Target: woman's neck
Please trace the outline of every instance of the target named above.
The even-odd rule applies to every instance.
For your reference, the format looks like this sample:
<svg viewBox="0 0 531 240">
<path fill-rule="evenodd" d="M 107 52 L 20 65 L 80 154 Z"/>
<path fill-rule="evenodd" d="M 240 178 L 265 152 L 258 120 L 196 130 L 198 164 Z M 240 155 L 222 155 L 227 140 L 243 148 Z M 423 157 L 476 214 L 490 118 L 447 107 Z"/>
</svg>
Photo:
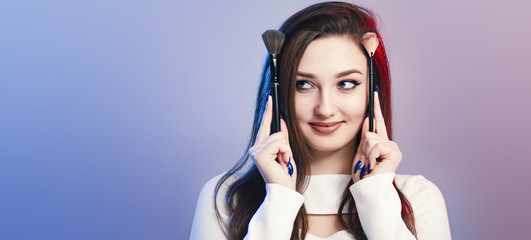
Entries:
<svg viewBox="0 0 531 240">
<path fill-rule="evenodd" d="M 349 143 L 344 147 L 338 150 L 334 151 L 327 152 L 317 151 L 315 153 L 315 160 L 310 163 L 312 175 L 333 174 L 350 174 L 355 155 L 356 153 L 354 148 L 356 147 L 354 143 Z"/>
</svg>

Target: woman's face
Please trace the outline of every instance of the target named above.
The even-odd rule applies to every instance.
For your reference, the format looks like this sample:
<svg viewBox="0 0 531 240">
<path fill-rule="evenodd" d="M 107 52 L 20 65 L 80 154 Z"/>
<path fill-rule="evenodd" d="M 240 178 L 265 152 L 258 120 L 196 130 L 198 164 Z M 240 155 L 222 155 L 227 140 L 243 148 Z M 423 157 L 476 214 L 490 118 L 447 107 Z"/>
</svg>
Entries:
<svg viewBox="0 0 531 240">
<path fill-rule="evenodd" d="M 362 49 L 352 40 L 346 37 L 333 36 L 315 40 L 309 44 L 301 59 L 296 78 L 295 107 L 296 121 L 305 139 L 313 149 L 319 152 L 328 152 L 341 150 L 345 148 L 354 148 L 355 138 L 362 125 L 365 116 L 367 103 L 367 60 Z"/>
</svg>

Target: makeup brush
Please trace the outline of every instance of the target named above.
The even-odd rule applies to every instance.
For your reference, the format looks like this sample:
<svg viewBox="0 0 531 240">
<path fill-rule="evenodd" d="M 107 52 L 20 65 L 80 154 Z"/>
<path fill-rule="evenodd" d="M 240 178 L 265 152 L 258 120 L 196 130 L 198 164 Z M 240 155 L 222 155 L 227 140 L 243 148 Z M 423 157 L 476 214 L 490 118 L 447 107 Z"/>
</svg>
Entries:
<svg viewBox="0 0 531 240">
<path fill-rule="evenodd" d="M 272 86 L 271 87 L 271 93 L 273 101 L 273 116 L 271 130 L 271 134 L 275 133 L 280 131 L 280 123 L 279 100 L 279 79 L 278 75 L 279 71 L 279 57 L 280 51 L 284 42 L 285 37 L 283 33 L 277 30 L 266 30 L 262 35 L 263 40 L 269 53 L 269 66 Z"/>
<path fill-rule="evenodd" d="M 279 106 L 279 65 L 279 55 L 285 39 L 285 35 L 281 32 L 277 30 L 266 30 L 262 35 L 263 40 L 269 53 L 269 65 L 271 80 L 272 84 L 270 94 L 272 95 L 273 103 L 273 116 L 271 130 L 271 134 L 278 132 L 281 130 Z M 291 161 L 291 156 L 287 165 L 288 174 L 292 176 L 294 170 Z"/>
<path fill-rule="evenodd" d="M 369 126 L 369 131 L 374 133 L 374 93 L 375 89 L 373 67 L 373 55 L 379 45 L 379 40 L 377 36 L 374 32 L 367 32 L 362 37 L 363 41 L 363 45 L 369 54 L 369 102 L 368 106 Z"/>
</svg>

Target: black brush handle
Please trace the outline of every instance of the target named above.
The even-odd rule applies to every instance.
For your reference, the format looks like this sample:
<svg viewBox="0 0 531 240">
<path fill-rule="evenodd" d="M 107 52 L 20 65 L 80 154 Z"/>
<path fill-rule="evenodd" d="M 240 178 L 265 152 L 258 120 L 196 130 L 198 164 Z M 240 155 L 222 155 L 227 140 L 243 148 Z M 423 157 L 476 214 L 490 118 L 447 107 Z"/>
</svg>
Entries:
<svg viewBox="0 0 531 240">
<path fill-rule="evenodd" d="M 273 101 L 273 112 L 271 128 L 271 134 L 275 133 L 280 131 L 280 122 L 279 103 L 279 86 L 278 82 L 274 82 L 272 86 L 271 93 Z"/>
<path fill-rule="evenodd" d="M 369 64 L 370 77 L 369 78 L 369 104 L 368 108 L 369 126 L 369 130 L 370 132 L 374 132 L 374 90 L 375 92 L 374 85 L 373 65 L 373 54 L 371 51 L 371 55 L 369 58 L 370 63 Z"/>
<path fill-rule="evenodd" d="M 271 90 L 271 94 L 273 101 L 273 113 L 271 127 L 271 134 L 278 132 L 281 130 L 280 118 L 279 101 L 280 96 L 279 95 L 279 90 L 278 67 L 278 54 L 271 54 L 270 57 L 270 61 L 271 83 L 272 83 Z"/>
</svg>

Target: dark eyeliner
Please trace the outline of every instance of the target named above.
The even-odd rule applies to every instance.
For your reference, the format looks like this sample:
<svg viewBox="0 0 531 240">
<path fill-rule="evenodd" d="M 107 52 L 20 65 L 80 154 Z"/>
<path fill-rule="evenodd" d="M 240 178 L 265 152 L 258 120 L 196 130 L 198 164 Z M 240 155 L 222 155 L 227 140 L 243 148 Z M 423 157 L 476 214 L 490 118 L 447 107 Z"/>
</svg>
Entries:
<svg viewBox="0 0 531 240">
<path fill-rule="evenodd" d="M 352 88 L 346 88 L 347 90 L 350 89 L 354 89 L 355 87 L 360 85 L 361 83 L 357 81 L 353 80 L 343 80 L 342 82 L 341 80 L 339 84 L 342 84 L 346 82 L 351 83 L 354 85 Z"/>
<path fill-rule="evenodd" d="M 300 86 L 303 84 L 309 84 L 310 86 L 314 86 L 313 85 L 310 81 L 306 80 L 297 80 L 296 83 L 296 89 L 304 90 L 309 88 L 301 88 Z"/>
</svg>

